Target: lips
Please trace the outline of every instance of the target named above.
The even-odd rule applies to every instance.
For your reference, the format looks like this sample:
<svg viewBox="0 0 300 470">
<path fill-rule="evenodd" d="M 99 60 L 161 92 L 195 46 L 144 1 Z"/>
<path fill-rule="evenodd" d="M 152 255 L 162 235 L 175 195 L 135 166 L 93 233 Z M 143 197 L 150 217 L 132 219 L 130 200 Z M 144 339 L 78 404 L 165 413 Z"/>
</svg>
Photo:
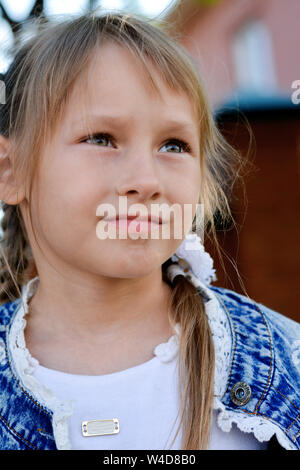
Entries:
<svg viewBox="0 0 300 470">
<path fill-rule="evenodd" d="M 117 217 L 107 218 L 104 220 L 114 222 L 122 220 L 129 223 L 130 222 L 134 220 L 136 222 L 144 222 L 153 223 L 161 225 L 163 223 L 161 217 L 158 217 L 154 215 L 144 216 L 134 216 L 126 214 L 124 215 L 119 215 L 119 214 L 115 216 Z"/>
</svg>

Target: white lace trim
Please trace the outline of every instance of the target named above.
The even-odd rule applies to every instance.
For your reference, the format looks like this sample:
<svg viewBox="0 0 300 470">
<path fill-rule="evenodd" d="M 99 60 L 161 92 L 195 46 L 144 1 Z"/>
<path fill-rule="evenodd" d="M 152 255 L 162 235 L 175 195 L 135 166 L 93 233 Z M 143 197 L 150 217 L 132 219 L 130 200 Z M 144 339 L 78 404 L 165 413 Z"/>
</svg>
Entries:
<svg viewBox="0 0 300 470">
<path fill-rule="evenodd" d="M 53 417 L 52 422 L 55 441 L 58 449 L 70 450 L 71 446 L 68 433 L 68 419 L 73 412 L 73 408 L 74 404 L 72 402 L 64 403 L 57 399 L 51 390 L 36 380 L 33 374 L 39 363 L 36 359 L 32 357 L 25 344 L 24 331 L 26 324 L 25 316 L 28 312 L 28 301 L 36 289 L 38 276 L 28 282 L 26 286 L 23 287 L 22 292 L 21 302 L 10 330 L 8 342 L 10 350 L 17 373 L 25 387 L 42 404 L 47 408 L 53 411 Z"/>
<path fill-rule="evenodd" d="M 296 446 L 291 443 L 291 442 L 282 430 L 275 424 L 263 417 L 252 415 L 251 416 L 238 411 L 227 410 L 224 404 L 220 400 L 219 398 L 216 398 L 214 404 L 214 409 L 219 411 L 217 419 L 217 423 L 221 430 L 228 433 L 231 429 L 233 423 L 235 423 L 240 430 L 247 433 L 253 433 L 256 439 L 260 442 L 269 441 L 273 435 L 276 435 L 278 441 L 281 446 L 287 450 L 296 450 Z"/>
<path fill-rule="evenodd" d="M 175 328 L 176 334 L 170 337 L 168 341 L 160 344 L 156 346 L 153 352 L 162 362 L 169 362 L 173 360 L 177 355 L 179 350 L 179 343 L 180 327 L 178 323 L 175 326 Z"/>
</svg>

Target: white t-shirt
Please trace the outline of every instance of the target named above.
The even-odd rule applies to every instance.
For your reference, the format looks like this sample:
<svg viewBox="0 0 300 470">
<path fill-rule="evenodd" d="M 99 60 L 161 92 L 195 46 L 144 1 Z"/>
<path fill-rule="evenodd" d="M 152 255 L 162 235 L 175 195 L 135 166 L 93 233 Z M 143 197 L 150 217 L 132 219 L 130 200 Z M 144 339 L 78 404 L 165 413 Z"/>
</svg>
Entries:
<svg viewBox="0 0 300 470">
<path fill-rule="evenodd" d="M 181 431 L 178 435 L 172 447 L 170 446 L 175 435 L 179 421 L 175 422 L 179 407 L 179 399 L 177 365 L 177 340 L 174 335 L 168 341 L 157 346 L 154 351 L 154 356 L 151 360 L 130 368 L 117 372 L 98 376 L 76 375 L 48 369 L 39 365 L 35 369 L 34 375 L 37 380 L 53 391 L 58 399 L 64 401 L 74 400 L 74 411 L 68 421 L 69 434 L 72 449 L 107 450 L 135 450 L 139 449 L 148 450 L 176 450 L 181 449 Z M 261 443 L 250 433 L 244 433 L 235 426 L 228 433 L 223 431 L 217 426 L 216 415 L 214 411 L 209 449 L 243 449 L 258 450 L 266 448 L 266 443 Z M 116 417 L 119 422 L 119 434 L 84 437 L 82 433 L 82 422 L 89 420 L 111 419 Z"/>
</svg>

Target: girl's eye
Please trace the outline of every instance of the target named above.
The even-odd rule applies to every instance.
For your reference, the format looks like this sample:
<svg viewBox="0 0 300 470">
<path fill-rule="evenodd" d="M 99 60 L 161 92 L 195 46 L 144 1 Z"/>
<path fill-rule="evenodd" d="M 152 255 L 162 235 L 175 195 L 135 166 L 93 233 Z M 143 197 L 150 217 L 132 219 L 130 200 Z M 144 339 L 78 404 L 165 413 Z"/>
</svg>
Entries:
<svg viewBox="0 0 300 470">
<path fill-rule="evenodd" d="M 171 153 L 187 153 L 191 152 L 191 148 L 190 147 L 186 142 L 176 139 L 170 139 L 168 142 L 163 145 L 163 147 L 166 146 L 170 145 L 174 148 L 175 147 L 183 149 L 181 150 L 183 151 L 175 152 L 172 151 Z"/>
<path fill-rule="evenodd" d="M 114 138 L 109 134 L 105 133 L 100 133 L 98 134 L 94 134 L 83 140 L 83 142 L 91 143 L 95 143 L 99 146 L 102 146 L 106 147 L 105 142 L 107 143 L 110 142 L 114 142 Z M 187 153 L 191 152 L 191 149 L 189 145 L 185 142 L 181 140 L 177 139 L 170 139 L 170 140 L 166 142 L 163 146 L 164 147 L 171 145 L 170 146 L 176 149 L 177 148 L 182 149 L 177 152 L 175 149 L 175 151 L 171 150 L 171 153 Z M 100 144 L 103 143 L 104 141 L 104 145 Z"/>
<path fill-rule="evenodd" d="M 83 140 L 83 142 L 92 143 L 97 143 L 97 145 L 102 146 L 107 146 L 105 145 L 101 145 L 101 141 L 102 142 L 112 141 L 113 139 L 111 135 L 104 133 L 100 133 L 102 134 L 96 134 L 89 136 L 89 138 Z"/>
</svg>

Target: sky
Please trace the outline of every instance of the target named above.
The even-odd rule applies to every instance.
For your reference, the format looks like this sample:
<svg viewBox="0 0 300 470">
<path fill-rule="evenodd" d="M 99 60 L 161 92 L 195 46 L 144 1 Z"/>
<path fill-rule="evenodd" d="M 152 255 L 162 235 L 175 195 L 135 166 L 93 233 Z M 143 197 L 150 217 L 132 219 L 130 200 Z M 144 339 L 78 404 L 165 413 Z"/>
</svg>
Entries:
<svg viewBox="0 0 300 470">
<path fill-rule="evenodd" d="M 97 4 L 101 5 L 103 9 L 121 9 L 127 6 L 132 6 L 129 4 L 134 4 L 144 13 L 148 15 L 157 15 L 166 7 L 173 2 L 170 0 L 136 0 L 132 1 L 128 0 L 99 0 Z M 64 0 L 63 2 L 60 0 L 45 0 L 46 7 L 45 5 L 46 14 L 54 14 L 77 13 L 82 9 L 84 10 L 87 4 L 87 0 Z M 29 12 L 34 0 L 2 0 L 2 3 L 11 16 L 16 20 L 21 20 L 25 18 Z"/>
</svg>

